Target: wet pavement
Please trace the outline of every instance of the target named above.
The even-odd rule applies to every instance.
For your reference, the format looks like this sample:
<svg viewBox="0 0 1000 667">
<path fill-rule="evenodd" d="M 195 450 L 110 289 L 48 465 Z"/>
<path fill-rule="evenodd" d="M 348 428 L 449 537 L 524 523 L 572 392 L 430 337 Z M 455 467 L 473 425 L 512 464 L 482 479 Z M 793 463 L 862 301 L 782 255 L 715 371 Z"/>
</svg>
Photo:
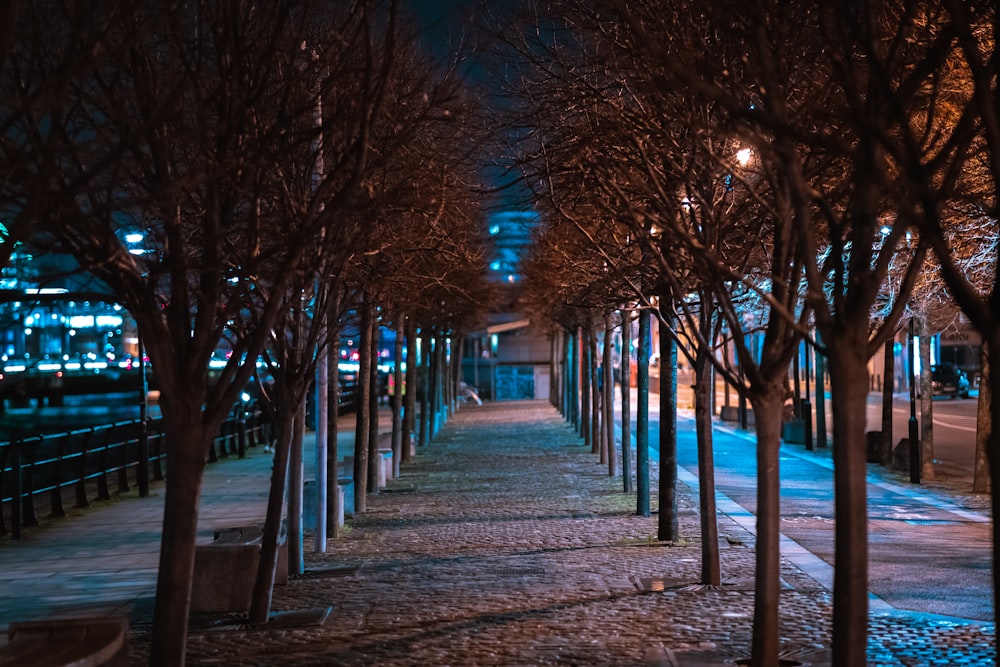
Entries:
<svg viewBox="0 0 1000 667">
<path fill-rule="evenodd" d="M 636 517 L 634 499 L 547 402 L 513 402 L 463 406 L 385 489 L 369 499 L 367 512 L 353 518 L 341 538 L 329 541 L 326 553 L 315 553 L 309 536 L 304 546 L 306 571 L 274 590 L 275 623 L 249 627 L 240 615 L 193 616 L 188 648 L 189 665 L 730 665 L 749 656 L 753 607 L 753 514 L 745 489 L 754 472 L 739 464 L 720 476 L 719 520 L 723 586 L 699 586 L 700 551 L 695 479 L 682 463 L 679 505 L 682 541 L 672 545 L 656 541 L 657 517 Z M 132 664 L 147 663 L 163 489 L 155 489 L 150 498 L 121 498 L 0 544 L 0 627 L 14 620 L 99 613 L 125 613 L 130 615 Z M 989 597 L 976 578 L 941 575 L 935 591 L 908 596 L 891 593 L 899 573 L 873 565 L 873 599 L 868 652 L 870 665 L 993 665 L 995 630 L 992 620 L 968 619 L 967 590 Z M 829 549 L 819 528 L 828 523 L 833 507 L 820 475 L 824 454 L 805 453 L 783 447 L 783 475 L 812 506 L 801 511 L 802 521 L 783 520 L 781 617 L 782 657 L 799 664 L 828 665 L 831 617 Z M 882 535 L 904 530 L 914 548 L 906 563 L 916 582 L 927 568 L 954 565 L 959 572 L 981 567 L 983 512 L 934 488 L 898 494 L 877 484 L 897 484 L 872 472 L 873 493 L 891 494 L 874 506 L 897 514 L 873 513 L 873 552 Z M 209 466 L 202 501 L 199 541 L 211 541 L 212 529 L 262 519 L 271 460 L 258 446 L 244 460 L 230 459 Z M 746 434 L 721 427 L 716 433 L 717 460 L 735 461 L 753 447 Z M 325 624 L 292 621 L 314 617 L 298 612 L 330 608 Z M 690 421 L 681 420 L 682 438 L 688 437 Z"/>
</svg>

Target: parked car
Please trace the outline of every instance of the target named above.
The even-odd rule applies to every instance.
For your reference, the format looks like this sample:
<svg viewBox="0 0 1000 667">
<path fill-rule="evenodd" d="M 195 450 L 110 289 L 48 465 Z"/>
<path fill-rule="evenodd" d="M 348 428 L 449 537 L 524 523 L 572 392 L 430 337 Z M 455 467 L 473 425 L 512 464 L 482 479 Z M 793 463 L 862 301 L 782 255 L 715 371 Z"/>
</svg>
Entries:
<svg viewBox="0 0 1000 667">
<path fill-rule="evenodd" d="M 931 366 L 932 376 L 932 387 L 933 395 L 949 395 L 954 398 L 969 398 L 970 382 L 965 372 L 950 362 Z"/>
</svg>

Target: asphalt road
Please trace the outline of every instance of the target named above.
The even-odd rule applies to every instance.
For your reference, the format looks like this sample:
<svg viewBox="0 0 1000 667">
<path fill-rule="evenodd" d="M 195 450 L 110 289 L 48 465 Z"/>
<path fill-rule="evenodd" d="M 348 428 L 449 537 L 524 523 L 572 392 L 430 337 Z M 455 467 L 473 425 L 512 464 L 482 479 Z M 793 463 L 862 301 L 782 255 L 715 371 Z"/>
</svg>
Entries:
<svg viewBox="0 0 1000 667">
<path fill-rule="evenodd" d="M 947 397 L 936 397 L 932 400 L 934 456 L 936 470 L 944 475 L 972 477 L 975 457 L 977 392 L 967 399 L 954 399 Z M 896 395 L 893 404 L 893 443 L 907 436 L 910 407 L 908 398 L 904 395 Z M 881 404 L 870 401 L 868 408 L 868 430 L 881 430 Z M 922 420 L 919 399 L 916 403 L 918 423 Z"/>
<path fill-rule="evenodd" d="M 925 485 L 909 485 L 904 475 L 888 472 L 876 464 L 869 464 L 869 590 L 873 594 L 872 611 L 891 608 L 993 622 L 990 522 L 983 497 L 952 496 Z M 782 451 L 782 552 L 801 556 L 819 582 L 832 588 L 834 556 L 834 523 L 833 470 L 829 451 L 806 452 L 801 445 L 784 445 Z M 715 432 L 714 448 L 717 492 L 723 513 L 748 513 L 746 519 L 752 529 L 756 504 L 756 470 L 753 435 L 722 424 Z M 937 457 L 957 474 L 966 471 L 971 489 L 972 452 L 974 448 L 975 400 L 937 399 L 935 403 Z M 678 456 L 682 481 L 697 486 L 697 455 L 692 416 L 680 401 Z M 894 413 L 900 429 L 894 440 L 905 434 L 909 410 L 906 399 L 898 400 Z M 655 450 L 659 421 L 657 400 L 654 394 L 650 410 L 651 447 Z M 870 414 L 878 425 L 880 405 L 870 406 Z"/>
</svg>

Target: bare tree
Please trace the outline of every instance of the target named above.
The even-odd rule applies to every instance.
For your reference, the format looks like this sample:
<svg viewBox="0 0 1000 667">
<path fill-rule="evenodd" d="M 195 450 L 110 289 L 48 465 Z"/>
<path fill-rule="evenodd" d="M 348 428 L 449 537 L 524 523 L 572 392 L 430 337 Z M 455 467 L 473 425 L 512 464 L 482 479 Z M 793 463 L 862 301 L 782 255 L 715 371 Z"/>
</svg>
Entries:
<svg viewBox="0 0 1000 667">
<path fill-rule="evenodd" d="M 918 226 L 922 237 L 932 246 L 948 289 L 975 329 L 982 335 L 984 368 L 980 397 L 977 448 L 985 451 L 990 473 L 993 512 L 1000 510 L 1000 491 L 996 482 L 1000 469 L 1000 435 L 995 427 L 1000 417 L 1000 378 L 984 370 L 1000 344 L 1000 275 L 996 242 L 999 213 L 997 193 L 1000 176 L 1000 120 L 996 82 L 1000 59 L 996 47 L 1000 29 L 996 4 L 971 0 L 951 0 L 914 7 L 906 15 L 904 24 L 912 36 L 907 42 L 913 63 L 904 76 L 896 76 L 884 51 L 869 45 L 868 34 L 855 37 L 876 58 L 874 62 L 884 74 L 876 80 L 880 93 L 895 100 L 888 109 L 901 131 L 880 136 L 882 146 L 898 162 L 909 200 L 906 213 Z M 1000 566 L 1000 527 L 993 522 L 994 574 Z M 1000 600 L 1000 580 L 994 577 L 994 601 Z M 969 248 L 970 239 L 982 242 Z"/>
<path fill-rule="evenodd" d="M 257 285 L 266 285 L 269 293 L 283 295 L 318 227 L 315 216 L 304 215 L 266 239 L 261 234 L 275 213 L 259 195 L 278 179 L 272 169 L 281 155 L 295 160 L 316 134 L 312 122 L 295 124 L 294 119 L 313 118 L 313 97 L 301 94 L 319 80 L 323 91 L 337 90 L 344 103 L 335 108 L 345 119 L 335 143 L 339 150 L 334 169 L 319 188 L 327 215 L 333 215 L 361 180 L 371 114 L 378 105 L 380 86 L 371 15 L 365 2 L 335 13 L 313 3 L 221 4 L 194 2 L 162 8 L 138 7 L 106 34 L 105 48 L 116 50 L 98 65 L 74 73 L 58 102 L 70 115 L 57 157 L 31 153 L 35 160 L 59 165 L 34 196 L 48 198 L 46 228 L 89 271 L 113 288 L 137 320 L 159 384 L 169 451 L 167 497 L 154 626 L 152 660 L 158 664 L 183 664 L 200 486 L 209 442 L 247 381 L 285 302 L 250 295 Z M 208 363 L 231 323 L 248 302 L 258 306 L 258 328 L 236 337 L 229 361 L 216 378 L 208 377 Z M 46 48 L 53 40 L 40 21 L 24 34 L 26 48 Z M 123 238 L 125 232 L 143 232 L 146 253 L 131 255 Z M 302 56 L 302 43 L 317 44 L 317 61 Z M 34 127 L 42 127 L 51 107 L 35 109 Z M 90 184 L 82 194 L 74 184 Z"/>
</svg>

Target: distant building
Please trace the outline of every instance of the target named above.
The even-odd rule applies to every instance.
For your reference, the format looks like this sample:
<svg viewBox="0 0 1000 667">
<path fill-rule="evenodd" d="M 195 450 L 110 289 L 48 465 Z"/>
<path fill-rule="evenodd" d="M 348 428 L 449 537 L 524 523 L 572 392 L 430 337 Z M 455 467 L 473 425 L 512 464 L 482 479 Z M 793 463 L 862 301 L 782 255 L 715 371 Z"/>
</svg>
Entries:
<svg viewBox="0 0 1000 667">
<path fill-rule="evenodd" d="M 489 265 L 491 279 L 499 283 L 515 284 L 521 281 L 520 263 L 525 250 L 530 244 L 533 231 L 539 220 L 538 214 L 532 211 L 500 211 L 488 217 L 488 232 L 493 248 L 493 256 Z"/>
<path fill-rule="evenodd" d="M 486 327 L 468 335 L 463 356 L 463 379 L 469 384 L 476 387 L 482 397 L 491 400 L 548 399 L 551 373 L 551 346 L 549 336 L 518 310 L 522 276 L 521 262 L 540 217 L 535 211 L 508 210 L 495 213 L 488 218 L 488 233 L 494 251 L 489 266 L 491 279 L 501 288 L 504 296 L 497 311 L 489 314 Z"/>
</svg>

